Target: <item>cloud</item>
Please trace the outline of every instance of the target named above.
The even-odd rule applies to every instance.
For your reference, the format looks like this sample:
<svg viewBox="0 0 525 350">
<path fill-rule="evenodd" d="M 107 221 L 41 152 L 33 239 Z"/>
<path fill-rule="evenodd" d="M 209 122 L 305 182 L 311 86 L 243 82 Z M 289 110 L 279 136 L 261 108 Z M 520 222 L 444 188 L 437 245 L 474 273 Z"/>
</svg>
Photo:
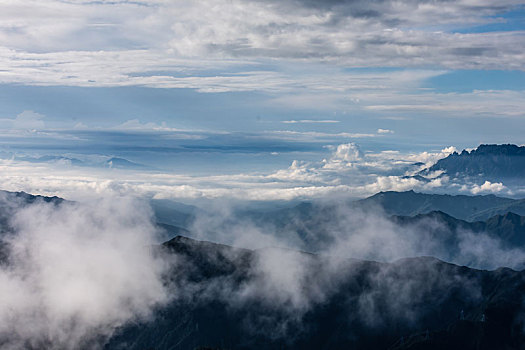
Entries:
<svg viewBox="0 0 525 350">
<path fill-rule="evenodd" d="M 519 1 L 502 1 L 496 6 L 484 2 L 475 4 L 470 1 L 446 1 L 418 3 L 411 0 L 370 2 L 356 1 L 317 5 L 304 1 L 207 1 L 67 2 L 52 0 L 44 3 L 32 0 L 21 3 L 0 3 L 0 18 L 4 24 L 0 30 L 0 55 L 5 66 L 0 77 L 2 82 L 47 85 L 103 86 L 142 86 L 194 88 L 205 92 L 242 91 L 272 85 L 279 80 L 287 80 L 286 88 L 295 89 L 307 82 L 320 90 L 332 87 L 330 80 L 345 80 L 333 74 L 329 79 L 318 81 L 311 76 L 308 67 L 291 79 L 296 63 L 328 64 L 340 67 L 440 67 L 448 69 L 523 69 L 523 50 L 519 49 L 524 33 L 519 30 L 461 34 L 457 30 L 500 21 L 497 16 L 517 8 Z M 244 69 L 270 60 L 279 61 L 272 69 L 264 71 Z M 213 68 L 214 73 L 202 74 Z"/>
<path fill-rule="evenodd" d="M 31 348 L 68 349 L 100 346 L 119 327 L 133 321 L 147 319 L 155 307 L 168 301 L 168 295 L 162 280 L 164 263 L 153 256 L 151 246 L 155 241 L 156 230 L 151 222 L 151 211 L 139 202 L 124 198 L 108 198 L 91 202 L 57 204 L 40 202 L 27 206 L 15 207 L 9 221 L 15 233 L 2 232 L 3 245 L 7 242 L 9 250 L 8 264 L 0 265 L 0 336 L 2 347 L 8 349 Z"/>
<path fill-rule="evenodd" d="M 282 121 L 282 123 L 289 124 L 298 124 L 296 123 L 305 124 L 313 124 L 318 123 L 322 124 L 327 123 L 338 123 L 341 121 L 335 120 L 284 120 L 286 121 Z"/>
<path fill-rule="evenodd" d="M 349 162 L 354 161 L 359 161 L 362 157 L 362 153 L 359 147 L 354 143 L 344 144 L 338 145 L 335 151 L 332 156 L 332 160 Z"/>
<path fill-rule="evenodd" d="M 476 301 L 481 295 L 481 287 L 476 280 L 454 272 L 448 273 L 441 262 L 428 256 L 436 257 L 445 261 L 482 269 L 493 269 L 504 266 L 520 269 L 525 262 L 525 251 L 520 248 L 508 248 L 501 239 L 484 232 L 473 232 L 453 228 L 438 217 L 423 217 L 403 224 L 388 216 L 378 208 L 360 210 L 343 201 L 314 203 L 311 211 L 284 210 L 278 220 L 272 213 L 268 216 L 246 215 L 246 208 L 222 199 L 208 202 L 207 209 L 199 212 L 190 228 L 194 238 L 256 250 L 252 252 L 226 250 L 206 257 L 211 262 L 233 262 L 229 267 L 235 270 L 235 277 L 213 276 L 204 283 L 192 283 L 190 278 L 177 285 L 182 297 L 191 302 L 219 300 L 235 311 L 247 306 L 253 310 L 262 305 L 261 312 L 256 312 L 242 320 L 250 334 L 264 334 L 273 337 L 292 337 L 295 331 L 309 331 L 302 328 L 305 314 L 321 305 L 325 305 L 346 281 L 358 276 L 364 287 L 350 297 L 358 304 L 338 301 L 359 323 L 374 327 L 388 319 L 401 320 L 409 324 L 416 324 L 421 314 L 421 301 L 426 292 L 440 290 L 448 294 L 453 284 L 460 283 L 464 288 L 465 298 Z M 363 266 L 349 258 L 361 259 L 393 263 L 389 265 L 369 261 L 375 267 L 362 276 Z M 297 250 L 318 252 L 317 257 Z M 427 258 L 412 260 L 403 258 L 427 256 Z M 248 277 L 238 283 L 238 275 Z M 178 276 L 185 276 L 182 270 Z"/>
<path fill-rule="evenodd" d="M 17 115 L 13 122 L 13 128 L 18 129 L 43 129 L 45 125 L 43 120 L 44 116 L 40 114 L 33 111 L 25 111 Z"/>
<path fill-rule="evenodd" d="M 5 124 L 4 128 L 12 130 L 12 129 L 21 130 L 40 130 L 45 128 L 45 124 L 44 120 L 45 116 L 30 110 L 27 110 L 20 113 L 13 119 L 0 119 L 0 123 Z"/>
<path fill-rule="evenodd" d="M 128 120 L 121 124 L 113 128 L 120 130 L 128 130 L 151 131 L 179 131 L 179 130 L 172 128 L 167 127 L 165 121 L 160 125 L 152 122 L 142 123 L 137 119 Z"/>
<path fill-rule="evenodd" d="M 282 130 L 278 130 L 274 131 L 269 131 L 265 133 L 268 135 L 275 135 L 281 138 L 285 138 L 287 137 L 292 138 L 295 140 L 305 139 L 306 140 L 311 140 L 312 138 L 321 139 L 346 138 L 368 138 L 377 137 L 378 135 L 371 133 L 356 133 L 348 132 L 332 133 L 313 131 L 304 131 Z"/>
<path fill-rule="evenodd" d="M 379 128 L 377 131 L 378 134 L 393 134 L 394 132 L 394 131 L 387 129 L 383 129 Z"/>
<path fill-rule="evenodd" d="M 30 163 L 7 155 L 0 163 L 1 179 L 5 190 L 55 195 L 59 194 L 67 198 L 78 199 L 100 196 L 105 193 L 204 202 L 209 199 L 227 198 L 238 200 L 258 200 L 263 201 L 286 200 L 309 200 L 340 197 L 347 198 L 365 197 L 381 191 L 398 191 L 413 190 L 427 192 L 468 193 L 497 193 L 501 195 L 514 196 L 522 190 L 519 184 L 508 187 L 498 183 L 479 184 L 473 181 L 462 179 L 452 179 L 440 172 L 417 176 L 419 172 L 455 151 L 455 147 L 447 147 L 440 151 L 413 153 L 405 153 L 393 150 L 380 152 L 363 151 L 355 142 L 328 146 L 329 154 L 325 159 L 304 161 L 298 160 L 292 161 L 289 166 L 274 170 L 190 175 L 170 171 L 139 169 L 103 169 L 88 166 L 106 161 L 107 157 L 86 158 L 84 167 L 76 167 L 65 163 L 49 162 Z"/>
<path fill-rule="evenodd" d="M 471 189 L 470 187 L 470 192 L 473 194 L 488 193 L 497 193 L 502 191 L 507 188 L 501 182 L 493 183 L 487 180 L 481 185 L 473 185 Z"/>
</svg>

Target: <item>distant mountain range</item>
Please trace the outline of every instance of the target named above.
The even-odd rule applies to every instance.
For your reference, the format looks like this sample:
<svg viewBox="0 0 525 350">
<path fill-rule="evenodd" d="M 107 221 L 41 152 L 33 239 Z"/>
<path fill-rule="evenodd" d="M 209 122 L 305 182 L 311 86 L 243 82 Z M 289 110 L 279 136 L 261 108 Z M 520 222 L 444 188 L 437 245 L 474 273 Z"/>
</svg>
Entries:
<svg viewBox="0 0 525 350">
<path fill-rule="evenodd" d="M 414 226 L 438 239 L 451 235 L 455 235 L 458 230 L 466 230 L 476 233 L 485 233 L 492 237 L 500 239 L 507 247 L 525 247 L 525 200 L 519 200 L 499 197 L 492 195 L 477 196 L 424 194 L 412 191 L 394 192 L 382 192 L 362 200 L 340 203 L 312 203 L 306 202 L 290 208 L 282 208 L 274 211 L 262 210 L 236 211 L 232 215 L 240 220 L 246 220 L 256 226 L 273 231 L 277 237 L 286 238 L 291 232 L 295 232 L 304 244 L 298 248 L 310 251 L 316 251 L 328 243 L 336 220 L 341 220 L 340 216 L 353 212 L 384 213 L 389 220 L 398 225 Z M 166 239 L 179 235 L 192 236 L 192 224 L 197 217 L 210 214 L 196 207 L 167 200 L 152 200 L 151 204 L 155 214 L 157 225 L 165 234 Z M 35 196 L 24 192 L 14 192 L 0 191 L 0 227 L 8 228 L 8 221 L 13 209 L 41 201 L 57 205 L 65 201 L 58 197 Z M 441 226 L 431 226 L 428 222 L 439 222 Z M 447 229 L 447 234 L 438 230 Z"/>
<path fill-rule="evenodd" d="M 412 191 L 401 192 L 389 191 L 378 193 L 370 197 L 355 202 L 354 207 L 364 209 L 380 208 L 390 215 L 412 216 L 427 213 L 433 211 L 441 211 L 456 218 L 469 221 L 486 220 L 495 215 L 503 215 L 509 212 L 521 215 L 525 215 L 525 200 L 521 199 L 520 200 L 500 197 L 493 195 L 479 195 L 475 196 L 457 195 L 427 194 L 419 193 Z"/>
<path fill-rule="evenodd" d="M 59 163 L 68 164 L 81 167 L 88 167 L 90 166 L 120 169 L 139 170 L 153 170 L 156 168 L 128 160 L 124 158 L 116 157 L 111 157 L 105 160 L 91 161 L 80 160 L 80 159 L 71 157 L 56 155 L 47 155 L 38 157 L 24 156 L 18 156 L 10 155 L 13 159 L 34 163 Z"/>
<path fill-rule="evenodd" d="M 521 178 L 525 175 L 525 147 L 510 144 L 496 145 L 481 144 L 478 148 L 471 151 L 464 150 L 460 153 L 454 152 L 445 158 L 440 160 L 423 173 L 428 173 L 436 171 L 442 171 L 448 175 L 454 177 L 478 177 L 483 180 L 500 181 L 504 179 Z"/>
<path fill-rule="evenodd" d="M 138 170 L 151 168 L 147 166 L 139 163 L 133 162 L 123 158 L 113 157 L 103 162 L 104 166 L 109 168 L 124 169 L 133 169 Z"/>
<path fill-rule="evenodd" d="M 285 300 L 273 299 L 272 290 L 265 290 L 264 276 L 258 273 L 258 264 L 269 250 L 252 251 L 179 237 L 163 244 L 163 251 L 169 255 L 174 254 L 182 260 L 187 268 L 185 273 L 175 266 L 170 280 L 179 296 L 170 305 L 159 310 L 151 322 L 130 325 L 119 330 L 105 349 L 294 349 L 520 349 L 525 342 L 523 330 L 522 300 L 525 289 L 525 273 L 504 269 L 481 271 L 445 263 L 433 258 L 419 258 L 403 259 L 390 264 L 353 260 L 339 261 L 336 273 L 325 258 L 311 254 L 295 253 L 306 268 L 298 289 L 308 300 L 296 310 Z M 249 286 L 258 286 L 259 290 L 252 291 Z"/>
<path fill-rule="evenodd" d="M 503 215 L 496 215 L 484 221 L 469 222 L 455 218 L 440 211 L 435 211 L 425 214 L 419 214 L 415 216 L 392 216 L 391 220 L 402 227 L 409 227 L 416 228 L 422 231 L 429 237 L 431 237 L 438 241 L 448 242 L 449 251 L 457 250 L 460 243 L 458 240 L 458 233 L 467 231 L 476 234 L 487 234 L 489 237 L 500 240 L 504 247 L 509 248 L 525 248 L 525 217 L 509 212 Z M 439 223 L 439 225 L 431 224 L 433 223 Z M 525 268 L 525 260 L 523 266 Z"/>
<path fill-rule="evenodd" d="M 497 215 L 504 215 L 510 212 L 520 215 L 525 216 L 525 199 L 515 199 L 500 197 L 493 195 L 478 195 L 474 196 L 460 195 L 427 194 L 415 192 L 412 190 L 403 192 L 390 191 L 378 193 L 372 196 L 357 201 L 330 203 L 305 202 L 293 207 L 271 211 L 249 211 L 243 213 L 259 221 L 271 221 L 284 223 L 294 221 L 310 221 L 317 213 L 322 212 L 324 216 L 328 216 L 336 208 L 343 208 L 350 211 L 382 212 L 390 216 L 412 216 L 429 213 L 435 211 L 440 211 L 455 218 L 467 221 L 483 221 Z"/>
</svg>

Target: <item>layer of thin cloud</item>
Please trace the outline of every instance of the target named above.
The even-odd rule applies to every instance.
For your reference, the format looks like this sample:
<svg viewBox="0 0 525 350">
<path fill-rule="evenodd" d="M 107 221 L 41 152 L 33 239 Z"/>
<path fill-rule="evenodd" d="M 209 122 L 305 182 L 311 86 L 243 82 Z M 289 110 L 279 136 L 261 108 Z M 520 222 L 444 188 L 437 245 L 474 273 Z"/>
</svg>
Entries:
<svg viewBox="0 0 525 350">
<path fill-rule="evenodd" d="M 497 193 L 501 195 L 512 195 L 519 192 L 500 183 L 466 183 L 459 179 L 453 179 L 441 173 L 426 174 L 424 178 L 415 174 L 456 150 L 453 146 L 437 152 L 426 152 L 415 154 L 405 154 L 394 151 L 388 151 L 377 153 L 363 152 L 356 144 L 350 143 L 331 147 L 331 156 L 317 162 L 294 161 L 289 167 L 268 173 L 247 173 L 192 176 L 155 171 L 131 169 L 110 169 L 83 167 L 76 167 L 67 162 L 31 163 L 15 160 L 1 160 L 0 166 L 3 189 L 45 194 L 59 195 L 74 199 L 97 196 L 107 193 L 184 200 L 197 200 L 223 198 L 242 200 L 258 200 L 262 201 L 310 199 L 334 197 L 365 197 L 381 191 L 397 191 L 414 190 L 430 192 L 477 193 Z"/>
<path fill-rule="evenodd" d="M 321 124 L 334 123 L 338 123 L 341 121 L 337 120 L 313 120 L 305 119 L 307 120 L 302 119 L 304 120 L 288 120 L 282 121 L 282 123 L 287 124 L 314 124 L 318 123 Z"/>
</svg>

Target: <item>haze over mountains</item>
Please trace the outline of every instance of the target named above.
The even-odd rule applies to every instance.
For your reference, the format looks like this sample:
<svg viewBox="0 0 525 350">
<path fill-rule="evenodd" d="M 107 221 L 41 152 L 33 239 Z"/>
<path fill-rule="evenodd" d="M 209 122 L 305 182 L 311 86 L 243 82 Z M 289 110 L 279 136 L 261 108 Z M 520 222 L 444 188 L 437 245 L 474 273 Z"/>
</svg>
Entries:
<svg viewBox="0 0 525 350">
<path fill-rule="evenodd" d="M 0 319 L 0 340 L 5 348 L 52 349 L 87 348 L 124 349 L 195 349 L 207 347 L 219 349 L 270 349 L 281 347 L 308 349 L 353 347 L 360 349 L 492 349 L 502 346 L 519 349 L 524 341 L 522 296 L 525 291 L 525 274 L 508 268 L 495 268 L 488 271 L 459 266 L 429 257 L 418 257 L 382 262 L 354 259 L 352 251 L 323 249 L 319 255 L 271 246 L 254 250 L 238 248 L 178 236 L 150 250 L 132 249 L 111 263 L 130 263 L 105 288 L 125 288 L 115 294 L 102 290 L 113 298 L 94 314 L 91 308 L 63 309 L 49 301 L 46 294 L 39 296 L 48 309 L 38 309 L 43 318 L 54 317 L 61 321 L 48 324 L 63 331 L 71 317 L 79 320 L 75 327 L 75 337 L 62 335 L 53 328 L 40 327 L 30 331 L 18 322 L 16 332 L 4 323 L 15 320 L 9 316 Z M 130 206 L 123 211 L 111 203 L 92 207 L 51 198 L 4 192 L 2 198 L 12 205 L 12 214 L 17 219 L 12 227 L 31 241 L 20 240 L 8 233 L 1 277 L 10 287 L 13 279 L 6 271 L 20 271 L 23 253 L 40 260 L 42 255 L 60 260 L 50 264 L 49 277 L 39 271 L 25 272 L 45 290 L 57 293 L 63 288 L 71 288 L 67 281 L 52 288 L 55 277 L 76 274 L 76 282 L 91 288 L 103 288 L 108 266 L 104 261 L 115 254 L 105 255 L 108 247 L 124 245 L 137 234 L 137 224 L 146 218 L 138 211 L 129 216 Z M 387 222 L 395 224 L 404 236 L 392 237 L 406 245 L 412 240 L 411 231 L 427 246 L 434 239 L 445 241 L 447 249 L 456 249 L 459 256 L 466 254 L 463 245 L 479 248 L 478 241 L 490 237 L 474 264 L 496 258 L 484 253 L 494 250 L 503 267 L 518 260 L 503 260 L 511 256 L 525 262 L 523 235 L 524 218 L 510 213 L 481 222 L 467 222 L 436 211 L 412 216 L 387 216 L 383 222 L 370 214 L 365 220 L 375 220 L 374 230 L 361 226 L 366 235 L 376 234 L 374 244 L 383 244 L 389 249 L 399 249 L 392 242 Z M 53 233 L 50 240 L 29 221 L 39 225 L 53 212 L 68 214 L 65 228 L 76 221 L 85 224 L 65 235 Z M 84 262 L 75 257 L 93 244 L 101 263 L 91 267 L 87 276 Z M 80 228 L 94 225 L 106 235 L 112 232 L 110 240 Z M 70 242 L 63 255 L 56 250 L 71 233 L 78 243 Z M 155 278 L 146 280 L 137 268 L 146 263 Z M 20 312 L 32 310 L 16 306 L 9 315 L 26 320 Z M 130 297 L 134 302 L 125 315 L 118 311 Z M 462 240 L 461 232 L 473 232 L 468 241 Z M 110 222 L 103 218 L 104 212 L 112 212 Z M 361 250 L 366 248 L 361 241 L 352 241 Z M 159 288 L 159 281 L 163 287 L 152 294 L 151 287 Z M 334 208 L 326 207 L 320 214 L 326 214 Z M 246 230 L 252 229 L 245 223 L 242 227 Z M 51 230 L 63 229 L 55 224 Z M 511 246 L 508 251 L 499 244 Z M 410 192 L 393 195 L 414 195 Z M 345 216 L 352 215 L 346 207 Z M 360 216 L 362 209 L 354 208 Z"/>
<path fill-rule="evenodd" d="M 521 215 L 525 215 L 525 200 L 500 197 L 493 195 L 480 195 L 474 196 L 429 194 L 417 193 L 413 191 L 399 192 L 391 192 L 382 192 L 356 202 L 355 206 L 364 208 L 377 206 L 384 210 L 387 214 L 396 215 L 413 216 L 419 214 L 424 214 L 433 211 L 441 211 L 450 215 L 456 218 L 468 221 L 485 220 L 495 215 L 503 215 L 509 212 Z"/>
<path fill-rule="evenodd" d="M 164 199 L 130 201 L 123 197 L 81 202 L 17 192 L 0 191 L 0 275 L 4 304 L 0 304 L 0 345 L 7 349 L 195 349 L 208 347 L 218 349 L 288 348 L 301 349 L 441 349 L 463 349 L 524 348 L 525 246 L 525 200 L 488 195 L 475 196 L 385 191 L 360 200 L 340 199 L 282 204 L 277 208 L 217 201 L 214 205 L 201 208 Z M 79 293 L 76 299 L 63 303 L 72 292 Z M 34 319 L 39 327 L 26 326 Z M 452 158 L 470 157 L 470 152 Z"/>
<path fill-rule="evenodd" d="M 370 149 L 354 142 L 327 144 L 317 142 L 314 146 L 305 147 L 302 151 L 290 148 L 273 152 L 266 150 L 251 151 L 243 149 L 225 150 L 223 146 L 218 152 L 186 146 L 153 146 L 156 141 L 168 142 L 168 135 L 148 141 L 154 135 L 146 134 L 141 136 L 142 144 L 126 146 L 126 137 L 118 149 L 106 148 L 73 149 L 69 151 L 61 148 L 54 152 L 46 147 L 39 156 L 29 152 L 6 152 L 0 161 L 6 171 L 2 173 L 3 189 L 33 193 L 59 194 L 70 199 L 77 199 L 104 194 L 126 195 L 179 201 L 205 207 L 208 200 L 276 202 L 286 203 L 335 198 L 364 198 L 379 192 L 414 190 L 418 192 L 429 193 L 474 195 L 489 194 L 512 198 L 521 198 L 525 193 L 525 189 L 515 168 L 493 161 L 504 149 L 520 147 L 505 145 L 480 145 L 482 155 L 476 156 L 484 169 L 473 170 L 473 166 L 459 165 L 470 153 L 447 158 L 457 150 L 454 146 L 419 152 L 398 151 L 394 148 Z M 269 157 L 285 157 L 269 170 L 250 165 L 260 159 Z M 240 166 L 229 164 L 220 167 L 222 175 L 214 175 L 209 165 L 223 158 Z M 506 158 L 516 164 L 520 163 L 521 156 L 513 155 Z M 492 169 L 508 172 L 506 176 L 498 178 Z M 210 142 L 221 143 L 207 136 L 201 136 Z M 464 166 L 467 171 L 463 174 L 456 172 Z M 205 156 L 190 153 L 195 151 L 204 152 Z M 248 143 L 249 135 L 242 135 L 243 140 Z M 447 166 L 441 165 L 440 160 L 447 160 Z M 70 137 L 85 137 L 81 134 Z M 242 151 L 242 157 L 236 153 Z"/>
</svg>

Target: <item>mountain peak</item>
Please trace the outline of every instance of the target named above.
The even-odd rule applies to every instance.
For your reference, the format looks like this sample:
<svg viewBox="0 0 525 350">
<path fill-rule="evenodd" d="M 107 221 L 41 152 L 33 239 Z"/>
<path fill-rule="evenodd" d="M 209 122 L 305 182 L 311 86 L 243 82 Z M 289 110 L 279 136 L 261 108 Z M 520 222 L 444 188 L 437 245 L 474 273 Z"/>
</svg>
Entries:
<svg viewBox="0 0 525 350">
<path fill-rule="evenodd" d="M 441 159 L 435 164 L 422 172 L 427 173 L 437 171 L 441 171 L 450 176 L 457 177 L 477 177 L 483 180 L 501 181 L 502 179 L 519 177 L 525 174 L 525 146 L 519 146 L 512 144 L 482 144 L 472 151 L 464 150 L 460 153 L 454 152 L 445 158 Z"/>
</svg>

